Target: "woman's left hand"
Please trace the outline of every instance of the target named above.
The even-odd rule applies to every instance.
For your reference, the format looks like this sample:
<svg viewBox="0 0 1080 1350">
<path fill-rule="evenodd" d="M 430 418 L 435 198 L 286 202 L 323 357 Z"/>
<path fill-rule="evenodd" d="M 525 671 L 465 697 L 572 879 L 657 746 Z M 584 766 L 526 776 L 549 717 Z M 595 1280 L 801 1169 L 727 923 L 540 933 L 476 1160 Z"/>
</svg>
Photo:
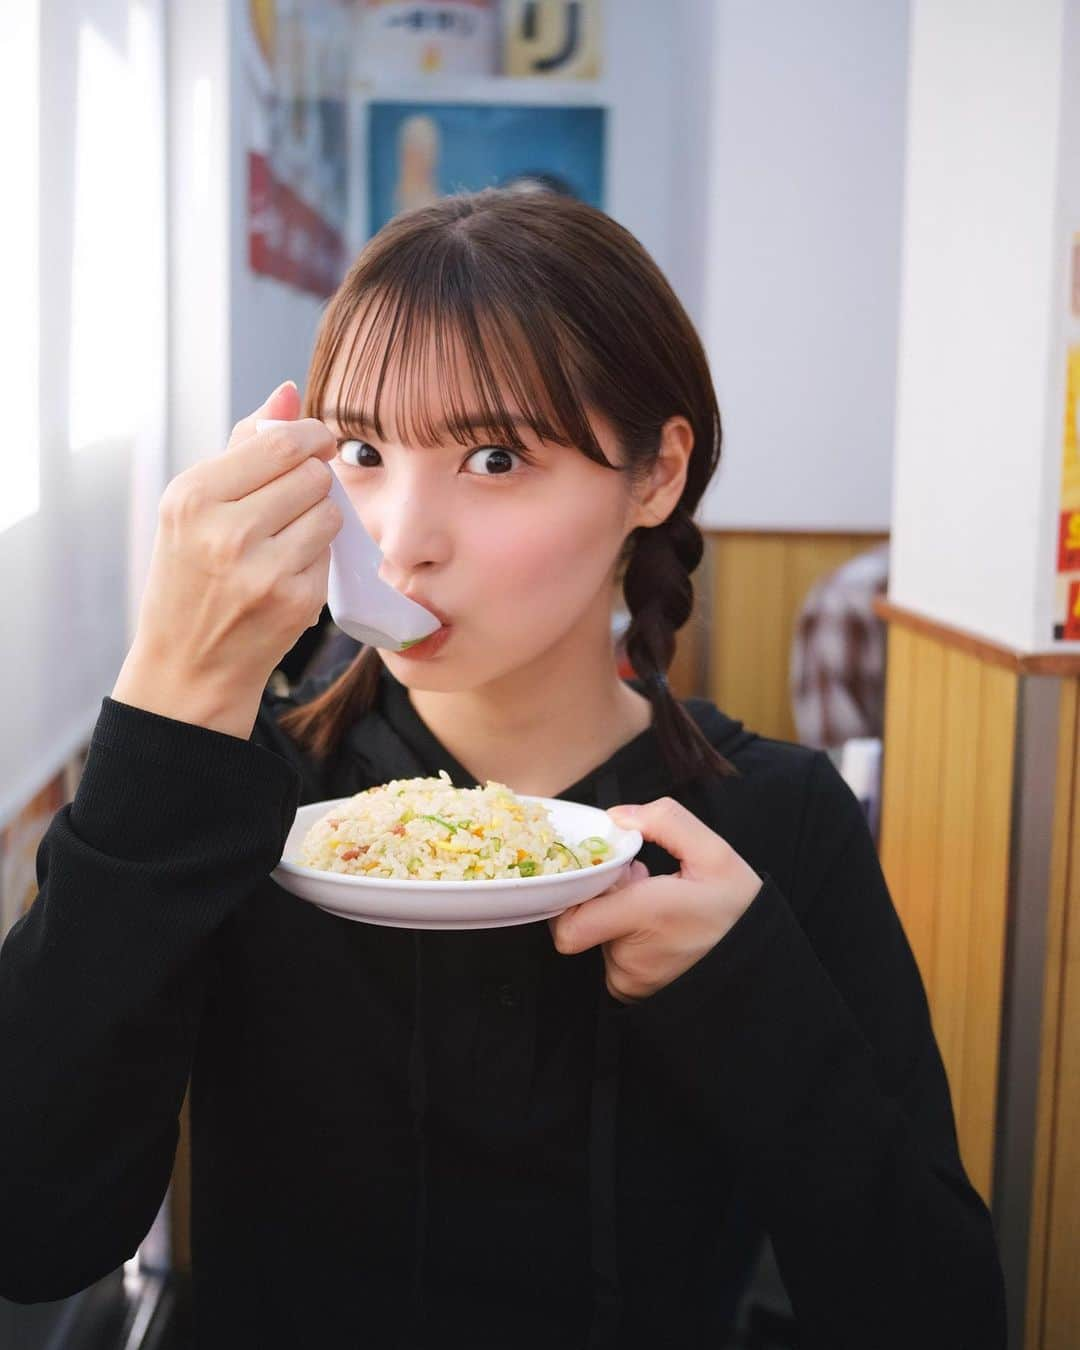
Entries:
<svg viewBox="0 0 1080 1350">
<path fill-rule="evenodd" d="M 621 883 L 547 921 L 557 950 L 572 955 L 602 944 L 608 990 L 619 1002 L 630 1003 L 649 997 L 695 964 L 726 934 L 760 891 L 763 881 L 723 838 L 715 833 L 676 800 L 666 797 L 642 805 L 610 807 L 608 813 L 621 828 L 638 829 L 646 840 L 657 843 L 681 863 L 678 873 L 651 878 L 644 864 L 635 861 Z"/>
</svg>

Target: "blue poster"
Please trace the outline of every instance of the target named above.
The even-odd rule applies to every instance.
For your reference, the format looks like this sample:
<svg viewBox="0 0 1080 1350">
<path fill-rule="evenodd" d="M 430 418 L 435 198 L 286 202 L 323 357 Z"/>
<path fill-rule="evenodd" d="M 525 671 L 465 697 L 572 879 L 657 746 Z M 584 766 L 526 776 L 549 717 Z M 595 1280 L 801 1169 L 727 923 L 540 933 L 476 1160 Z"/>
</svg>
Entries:
<svg viewBox="0 0 1080 1350">
<path fill-rule="evenodd" d="M 370 229 L 373 234 L 398 212 L 426 204 L 450 192 L 529 183 L 571 195 L 603 210 L 605 112 L 604 108 L 521 105 L 425 104 L 373 101 L 369 106 L 369 157 Z"/>
</svg>

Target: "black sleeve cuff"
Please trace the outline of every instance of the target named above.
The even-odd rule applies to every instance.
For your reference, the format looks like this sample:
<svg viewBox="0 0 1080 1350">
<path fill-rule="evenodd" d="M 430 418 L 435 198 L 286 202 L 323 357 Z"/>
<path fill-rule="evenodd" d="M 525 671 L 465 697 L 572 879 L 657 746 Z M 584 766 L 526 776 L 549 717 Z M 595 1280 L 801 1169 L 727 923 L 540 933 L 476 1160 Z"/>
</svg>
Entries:
<svg viewBox="0 0 1080 1350">
<path fill-rule="evenodd" d="M 295 815 L 300 781 L 296 769 L 280 756 L 260 746 L 214 730 L 162 716 L 106 697 L 91 738 L 87 762 L 71 808 L 72 826 L 85 841 L 104 853 L 133 860 L 155 858 L 178 841 L 178 833 L 206 827 L 219 839 L 225 826 L 238 842 L 255 841 L 271 852 L 283 843 Z"/>
<path fill-rule="evenodd" d="M 738 977 L 738 973 L 758 960 L 779 920 L 777 901 L 785 903 L 770 875 L 765 874 L 760 891 L 724 936 L 702 957 L 673 981 L 645 999 L 629 1004 L 614 1002 L 627 1018 L 652 1027 L 676 1026 L 699 1015 L 704 1005 L 714 999 L 724 982 Z"/>
</svg>

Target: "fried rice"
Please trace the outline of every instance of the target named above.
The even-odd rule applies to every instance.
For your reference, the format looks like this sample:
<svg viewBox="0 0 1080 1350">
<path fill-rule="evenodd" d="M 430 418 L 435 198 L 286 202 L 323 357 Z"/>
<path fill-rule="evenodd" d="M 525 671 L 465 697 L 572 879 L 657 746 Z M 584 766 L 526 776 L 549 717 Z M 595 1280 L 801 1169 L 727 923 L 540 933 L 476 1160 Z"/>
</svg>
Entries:
<svg viewBox="0 0 1080 1350">
<path fill-rule="evenodd" d="M 558 837 L 544 805 L 517 797 L 507 786 L 489 779 L 483 787 L 458 789 L 444 769 L 438 776 L 398 779 L 368 789 L 338 804 L 309 829 L 296 861 L 314 869 L 365 877 L 425 881 L 516 879 L 584 869 L 610 859 L 612 846 L 598 835 L 570 842 Z"/>
</svg>

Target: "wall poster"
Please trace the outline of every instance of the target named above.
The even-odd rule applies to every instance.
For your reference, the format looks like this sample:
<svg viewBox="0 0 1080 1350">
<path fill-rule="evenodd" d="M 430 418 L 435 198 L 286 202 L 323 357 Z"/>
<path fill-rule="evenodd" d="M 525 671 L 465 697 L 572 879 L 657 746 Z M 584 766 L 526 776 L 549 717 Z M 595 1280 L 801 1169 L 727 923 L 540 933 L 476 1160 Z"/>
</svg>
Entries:
<svg viewBox="0 0 1080 1350">
<path fill-rule="evenodd" d="M 398 212 L 429 203 L 449 192 L 514 185 L 564 192 L 603 210 L 605 110 L 600 107 L 439 103 L 410 103 L 373 100 L 368 111 L 369 232 L 373 234 Z"/>
</svg>

